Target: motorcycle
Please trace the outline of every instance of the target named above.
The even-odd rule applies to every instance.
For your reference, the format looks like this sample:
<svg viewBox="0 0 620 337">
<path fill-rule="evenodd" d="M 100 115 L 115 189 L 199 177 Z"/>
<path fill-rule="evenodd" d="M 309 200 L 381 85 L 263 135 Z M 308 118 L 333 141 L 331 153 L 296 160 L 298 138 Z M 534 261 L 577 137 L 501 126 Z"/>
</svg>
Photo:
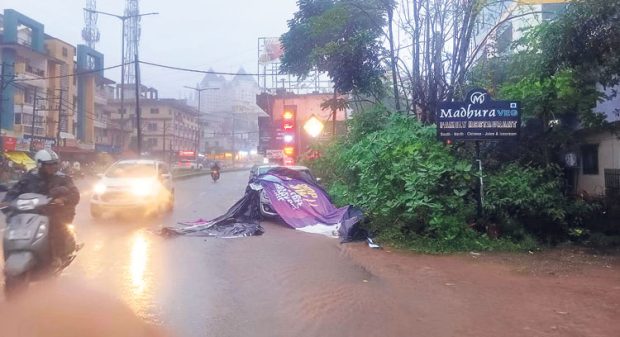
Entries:
<svg viewBox="0 0 620 337">
<path fill-rule="evenodd" d="M 74 180 L 77 180 L 85 177 L 85 173 L 80 170 L 76 170 L 71 167 L 65 167 L 67 168 L 62 168 L 60 171 L 64 174 L 68 176 Z"/>
<path fill-rule="evenodd" d="M 70 234 L 68 239 L 72 251 L 59 259 L 54 259 L 52 252 L 50 233 L 50 220 L 48 214 L 51 207 L 59 207 L 53 203 L 53 199 L 44 195 L 33 193 L 24 193 L 13 201 L 3 205 L 1 208 L 8 210 L 7 224 L 4 232 L 3 244 L 5 285 L 4 287 L 5 295 L 9 298 L 18 292 L 27 288 L 31 281 L 50 275 L 55 276 L 60 274 L 75 258 L 81 246 L 76 244 L 75 234 L 71 226 L 67 229 Z"/>
<path fill-rule="evenodd" d="M 211 172 L 211 176 L 213 180 L 214 183 L 218 181 L 216 180 L 219 180 L 220 176 L 220 171 L 216 169 L 212 169 Z"/>
</svg>

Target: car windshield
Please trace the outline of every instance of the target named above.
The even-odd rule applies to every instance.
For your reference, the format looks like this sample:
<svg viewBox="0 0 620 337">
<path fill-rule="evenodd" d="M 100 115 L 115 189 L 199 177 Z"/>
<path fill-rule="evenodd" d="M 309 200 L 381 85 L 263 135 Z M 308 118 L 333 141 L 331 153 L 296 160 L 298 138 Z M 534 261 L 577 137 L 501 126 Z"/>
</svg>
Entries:
<svg viewBox="0 0 620 337">
<path fill-rule="evenodd" d="M 111 178 L 132 178 L 151 177 L 156 175 L 155 165 L 151 163 L 117 163 L 108 169 L 105 176 Z"/>
<path fill-rule="evenodd" d="M 296 171 L 300 172 L 303 177 L 311 181 L 315 181 L 316 180 L 309 170 L 310 169 L 304 168 L 300 169 L 292 168 Z M 265 167 L 259 167 L 257 170 L 257 175 L 259 175 L 267 173 L 268 171 L 278 167 L 271 166 L 267 166 Z"/>
<path fill-rule="evenodd" d="M 258 175 L 264 174 L 268 172 L 269 170 L 275 168 L 273 167 L 262 167 L 258 168 Z"/>
</svg>

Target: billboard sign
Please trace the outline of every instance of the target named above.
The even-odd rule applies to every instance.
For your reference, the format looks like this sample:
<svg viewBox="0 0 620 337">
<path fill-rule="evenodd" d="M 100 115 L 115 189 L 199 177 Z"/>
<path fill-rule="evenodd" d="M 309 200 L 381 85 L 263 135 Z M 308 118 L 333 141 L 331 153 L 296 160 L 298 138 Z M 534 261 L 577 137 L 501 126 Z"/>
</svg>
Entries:
<svg viewBox="0 0 620 337">
<path fill-rule="evenodd" d="M 279 37 L 272 37 L 270 38 L 259 38 L 259 64 L 264 64 L 277 63 L 280 59 L 283 54 L 283 49 Z"/>
<path fill-rule="evenodd" d="M 279 149 L 281 150 L 266 150 L 266 157 L 269 159 L 282 159 L 283 157 L 283 150 Z"/>
<path fill-rule="evenodd" d="M 195 152 L 193 151 L 185 151 L 181 150 L 183 151 L 179 151 L 178 155 L 180 156 L 178 157 L 195 157 Z"/>
<path fill-rule="evenodd" d="M 498 140 L 513 139 L 518 138 L 521 124 L 520 117 L 520 103 L 516 101 L 494 101 L 485 89 L 473 89 L 466 97 L 464 102 L 440 102 L 436 113 L 437 135 L 440 140 Z"/>
<path fill-rule="evenodd" d="M 1 137 L 4 144 L 4 150 L 7 151 L 16 151 L 17 141 L 16 137 L 0 136 Z"/>
</svg>

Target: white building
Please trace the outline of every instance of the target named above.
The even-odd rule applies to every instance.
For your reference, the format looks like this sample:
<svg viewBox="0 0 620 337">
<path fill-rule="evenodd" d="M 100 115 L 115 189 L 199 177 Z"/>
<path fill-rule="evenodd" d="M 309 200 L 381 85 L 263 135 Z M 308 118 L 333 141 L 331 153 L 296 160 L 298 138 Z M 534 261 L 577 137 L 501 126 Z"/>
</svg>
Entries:
<svg viewBox="0 0 620 337">
<path fill-rule="evenodd" d="M 259 92 L 259 87 L 253 76 L 248 74 L 242 67 L 231 80 L 223 76 L 215 74 L 207 74 L 198 85 L 200 96 L 196 98 L 196 104 L 200 103 L 200 111 L 203 115 L 205 139 L 202 150 L 207 153 L 235 152 L 242 151 L 250 152 L 256 150 L 258 145 L 258 116 L 268 116 L 256 105 L 256 96 Z"/>
<path fill-rule="evenodd" d="M 545 21 L 552 20 L 565 9 L 570 0 L 519 0 L 517 1 L 509 1 L 499 2 L 494 7 L 489 9 L 487 16 L 491 17 L 495 16 L 495 23 L 511 17 L 516 17 L 503 23 L 489 41 L 489 48 L 486 50 L 490 57 L 511 52 L 511 44 L 523 37 L 527 29 L 538 25 Z M 496 20 L 497 15 L 500 20 Z"/>
</svg>

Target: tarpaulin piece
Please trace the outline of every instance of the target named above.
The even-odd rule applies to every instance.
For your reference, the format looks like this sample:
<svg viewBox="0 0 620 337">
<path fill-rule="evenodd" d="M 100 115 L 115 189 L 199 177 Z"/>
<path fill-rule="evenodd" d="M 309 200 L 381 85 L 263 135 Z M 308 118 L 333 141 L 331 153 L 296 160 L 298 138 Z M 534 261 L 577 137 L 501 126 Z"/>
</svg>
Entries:
<svg viewBox="0 0 620 337">
<path fill-rule="evenodd" d="M 260 192 L 264 191 L 272 207 L 287 225 L 301 231 L 322 234 L 334 237 L 339 237 L 345 242 L 360 238 L 365 238 L 365 233 L 359 230 L 357 225 L 363 220 L 363 215 L 360 210 L 351 206 L 336 208 L 331 202 L 327 193 L 312 180 L 295 170 L 279 167 L 252 179 L 246 190 L 245 196 L 229 209 L 227 213 L 215 219 L 206 221 L 201 219 L 193 222 L 182 222 L 175 227 L 165 227 L 163 233 L 167 235 L 185 235 L 227 237 L 237 237 L 263 234 L 263 229 L 259 223 L 261 215 L 259 210 Z"/>
<path fill-rule="evenodd" d="M 321 234 L 336 237 L 340 237 L 345 241 L 353 240 L 355 227 L 363 218 L 362 212 L 350 206 L 336 208 L 331 202 L 326 192 L 320 187 L 296 171 L 284 168 L 278 168 L 256 178 L 264 190 L 270 202 L 271 206 L 288 225 L 294 228 L 305 232 Z"/>
<path fill-rule="evenodd" d="M 259 196 L 258 192 L 248 188 L 244 197 L 236 203 L 223 215 L 217 218 L 210 220 L 199 219 L 195 221 L 187 222 L 179 222 L 177 227 L 163 227 L 162 234 L 168 236 L 182 235 L 201 236 L 226 238 L 252 236 L 263 234 L 264 230 L 259 223 L 260 215 L 258 208 L 258 202 Z"/>
</svg>

